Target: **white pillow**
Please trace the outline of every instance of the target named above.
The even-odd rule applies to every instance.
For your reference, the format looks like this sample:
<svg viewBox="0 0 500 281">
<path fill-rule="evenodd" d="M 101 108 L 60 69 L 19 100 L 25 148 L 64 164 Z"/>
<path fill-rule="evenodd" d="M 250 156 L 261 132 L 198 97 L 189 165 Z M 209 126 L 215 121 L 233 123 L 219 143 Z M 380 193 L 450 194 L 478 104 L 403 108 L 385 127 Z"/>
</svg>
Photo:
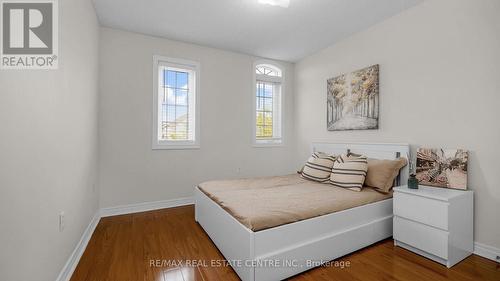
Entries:
<svg viewBox="0 0 500 281">
<path fill-rule="evenodd" d="M 329 181 L 332 170 L 336 157 L 320 152 L 314 152 L 311 156 L 307 161 L 305 165 L 300 172 L 301 176 L 307 179 L 319 182 L 327 182 Z"/>
<path fill-rule="evenodd" d="M 365 156 L 357 155 L 349 155 L 343 154 L 337 158 L 333 165 L 332 170 L 329 181 L 329 183 L 335 186 L 349 189 L 355 191 L 361 191 L 364 183 L 368 168 L 367 159 Z"/>
</svg>

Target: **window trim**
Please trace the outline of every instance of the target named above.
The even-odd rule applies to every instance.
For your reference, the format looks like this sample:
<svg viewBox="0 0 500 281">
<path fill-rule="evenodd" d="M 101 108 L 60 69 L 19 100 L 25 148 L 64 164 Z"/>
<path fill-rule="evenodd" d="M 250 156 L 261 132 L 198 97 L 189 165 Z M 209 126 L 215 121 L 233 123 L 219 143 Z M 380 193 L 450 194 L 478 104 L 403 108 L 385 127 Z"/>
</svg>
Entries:
<svg viewBox="0 0 500 281">
<path fill-rule="evenodd" d="M 285 84 L 286 78 L 286 73 L 285 68 L 283 65 L 273 61 L 265 60 L 258 60 L 253 63 L 252 74 L 252 102 L 253 106 L 252 115 L 252 146 L 256 148 L 276 147 L 280 147 L 285 145 L 285 136 L 284 138 L 285 130 L 284 125 L 285 113 L 285 94 L 286 88 Z M 267 82 L 280 83 L 281 88 L 280 93 L 280 121 L 281 137 L 278 139 L 261 140 L 257 139 L 256 134 L 257 125 L 256 110 L 256 101 L 257 81 L 259 80 Z M 267 65 L 279 69 L 281 73 L 281 77 L 277 77 L 258 74 L 256 72 L 256 67 L 259 65 Z"/>
<path fill-rule="evenodd" d="M 193 149 L 200 149 L 200 62 L 183 59 L 167 57 L 166 56 L 154 55 L 153 58 L 153 92 L 152 137 L 152 150 L 170 150 Z M 194 90 L 195 94 L 194 98 L 195 108 L 195 117 L 194 124 L 195 128 L 194 133 L 194 141 L 162 141 L 158 140 L 159 130 L 158 132 L 159 118 L 158 114 L 159 100 L 159 73 L 158 69 L 160 65 L 168 65 L 172 67 L 182 68 L 191 70 L 195 73 Z"/>
</svg>

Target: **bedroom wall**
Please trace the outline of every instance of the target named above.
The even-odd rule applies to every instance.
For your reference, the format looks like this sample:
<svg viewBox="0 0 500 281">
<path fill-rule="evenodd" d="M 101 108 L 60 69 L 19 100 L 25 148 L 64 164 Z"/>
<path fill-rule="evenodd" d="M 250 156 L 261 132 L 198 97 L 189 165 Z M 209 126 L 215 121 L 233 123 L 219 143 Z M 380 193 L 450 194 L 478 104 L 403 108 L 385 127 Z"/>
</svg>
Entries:
<svg viewBox="0 0 500 281">
<path fill-rule="evenodd" d="M 101 28 L 100 33 L 100 94 L 100 191 L 101 207 L 174 199 L 192 196 L 195 185 L 205 180 L 282 174 L 293 172 L 296 168 L 293 164 L 292 112 L 293 102 L 293 64 L 284 63 L 286 74 L 284 133 L 286 143 L 283 147 L 261 148 L 252 147 L 253 105 L 254 101 L 252 74 L 255 57 L 211 48 L 107 28 Z M 154 54 L 197 61 L 201 63 L 200 105 L 201 109 L 201 148 L 194 150 L 152 150 L 152 109 L 153 87 L 152 58 Z"/>
<path fill-rule="evenodd" d="M 498 185 L 498 160 L 500 156 L 500 132 L 498 122 L 500 118 L 500 82 L 498 68 L 500 64 L 500 16 L 500 2 L 493 0 L 470 1 L 466 0 L 427 0 L 421 4 L 300 61 L 295 65 L 295 118 L 298 155 L 295 161 L 297 165 L 306 159 L 311 141 L 344 142 L 406 142 L 412 144 L 414 150 L 416 146 L 463 148 L 470 150 L 469 174 L 469 186 L 475 193 L 475 221 L 474 240 L 500 249 L 500 227 L 497 216 L 500 212 L 500 189 Z M 380 64 L 380 121 L 378 130 L 333 132 L 326 131 L 326 79 L 374 64 Z"/>
<path fill-rule="evenodd" d="M 52 281 L 56 279 L 98 208 L 98 192 L 95 188 L 97 170 L 98 58 L 98 23 L 91 0 L 59 1 L 59 70 L 0 70 L 0 272 L 0 280 L 11 281 Z M 64 211 L 66 216 L 66 226 L 63 232 L 59 232 L 59 211 Z"/>
</svg>

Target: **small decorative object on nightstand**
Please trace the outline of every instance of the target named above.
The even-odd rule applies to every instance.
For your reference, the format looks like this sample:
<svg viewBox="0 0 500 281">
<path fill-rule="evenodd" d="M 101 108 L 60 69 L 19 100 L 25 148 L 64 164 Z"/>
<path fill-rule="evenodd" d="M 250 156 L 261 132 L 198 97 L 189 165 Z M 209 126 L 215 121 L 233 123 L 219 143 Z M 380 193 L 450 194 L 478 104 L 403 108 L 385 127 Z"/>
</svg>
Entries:
<svg viewBox="0 0 500 281">
<path fill-rule="evenodd" d="M 408 161 L 410 175 L 408 179 L 408 188 L 413 189 L 418 189 L 418 179 L 416 178 L 415 171 L 415 167 L 411 153 L 408 153 L 407 157 Z"/>
<path fill-rule="evenodd" d="M 418 179 L 417 179 L 415 174 L 411 174 L 408 179 L 408 188 L 413 189 L 418 189 Z"/>
<path fill-rule="evenodd" d="M 432 187 L 422 186 L 418 189 L 411 189 L 406 186 L 394 187 L 393 208 L 393 236 L 395 245 L 399 246 L 450 267 L 462 260 L 471 254 L 473 250 L 473 192 Z"/>
</svg>

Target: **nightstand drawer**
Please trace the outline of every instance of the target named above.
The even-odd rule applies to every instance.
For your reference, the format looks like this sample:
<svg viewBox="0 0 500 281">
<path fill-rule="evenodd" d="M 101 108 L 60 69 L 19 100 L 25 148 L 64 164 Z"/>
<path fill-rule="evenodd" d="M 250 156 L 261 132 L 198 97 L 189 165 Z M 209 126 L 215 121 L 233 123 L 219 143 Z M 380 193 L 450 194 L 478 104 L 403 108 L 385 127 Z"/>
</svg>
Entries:
<svg viewBox="0 0 500 281">
<path fill-rule="evenodd" d="M 446 202 L 399 192 L 394 192 L 393 209 L 395 215 L 425 224 L 439 228 L 444 230 L 448 230 L 448 203 Z"/>
<path fill-rule="evenodd" d="M 407 244 L 444 259 L 448 259 L 448 232 L 419 223 L 395 216 L 393 219 L 393 235 L 395 240 L 400 241 Z"/>
</svg>

